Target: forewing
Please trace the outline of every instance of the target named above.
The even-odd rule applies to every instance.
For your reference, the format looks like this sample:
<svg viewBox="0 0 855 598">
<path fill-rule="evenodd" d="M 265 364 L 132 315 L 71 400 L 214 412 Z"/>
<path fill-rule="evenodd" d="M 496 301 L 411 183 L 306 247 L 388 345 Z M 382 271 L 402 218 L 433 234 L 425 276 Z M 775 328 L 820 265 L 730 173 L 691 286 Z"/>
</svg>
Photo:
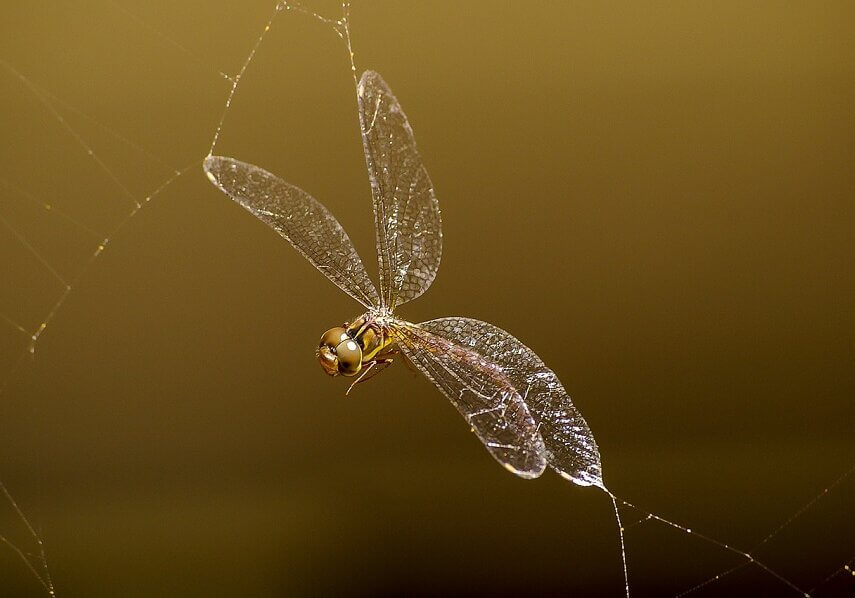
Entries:
<svg viewBox="0 0 855 598">
<path fill-rule="evenodd" d="M 264 169 L 229 157 L 209 156 L 204 163 L 204 170 L 214 185 L 290 242 L 294 247 L 335 284 L 367 308 L 379 305 L 379 297 L 351 241 L 341 225 L 325 207 L 303 190 L 286 182 Z"/>
<path fill-rule="evenodd" d="M 557 377 L 533 351 L 507 332 L 483 321 L 457 317 L 432 320 L 418 325 L 421 329 L 447 339 L 459 346 L 467 347 L 484 359 L 496 364 L 513 385 L 523 396 L 529 411 L 539 427 L 547 450 L 546 455 L 549 465 L 576 484 L 603 486 L 600 457 L 596 443 L 586 422 L 572 403 L 570 398 Z"/>
<path fill-rule="evenodd" d="M 382 304 L 391 309 L 422 294 L 430 285 L 435 277 L 441 258 L 442 240 L 440 212 L 432 184 L 417 150 L 412 129 L 396 98 L 378 72 L 366 71 L 361 77 L 357 90 L 359 113 L 364 152 L 370 180 L 374 211 Z"/>
<path fill-rule="evenodd" d="M 397 321 L 392 326 L 392 334 L 407 357 L 455 406 L 494 458 L 512 472 L 524 478 L 534 478 L 542 473 L 546 465 L 544 442 L 536 424 L 520 393 L 499 366 L 468 347 L 407 322 Z"/>
</svg>

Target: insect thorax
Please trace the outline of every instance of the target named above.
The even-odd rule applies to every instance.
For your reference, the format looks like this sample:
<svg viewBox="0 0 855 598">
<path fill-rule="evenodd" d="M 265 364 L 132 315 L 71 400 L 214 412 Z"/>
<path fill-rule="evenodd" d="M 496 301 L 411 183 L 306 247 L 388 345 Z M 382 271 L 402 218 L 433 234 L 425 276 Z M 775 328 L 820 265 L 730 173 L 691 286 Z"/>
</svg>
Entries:
<svg viewBox="0 0 855 598">
<path fill-rule="evenodd" d="M 372 311 L 362 315 L 346 326 L 347 333 L 359 344 L 362 351 L 362 362 L 366 363 L 372 361 L 375 356 L 392 342 L 391 336 L 383 321 L 384 316 Z"/>
</svg>

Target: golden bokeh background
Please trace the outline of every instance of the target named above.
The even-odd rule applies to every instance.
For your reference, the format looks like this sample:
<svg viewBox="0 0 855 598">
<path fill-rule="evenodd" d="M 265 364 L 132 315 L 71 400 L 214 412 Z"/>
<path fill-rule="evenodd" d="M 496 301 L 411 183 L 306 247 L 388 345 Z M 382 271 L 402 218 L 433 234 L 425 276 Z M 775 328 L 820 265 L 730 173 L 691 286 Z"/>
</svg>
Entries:
<svg viewBox="0 0 855 598">
<path fill-rule="evenodd" d="M 853 277 L 855 52 L 852 3 L 540 3 L 364 1 L 352 9 L 357 66 L 379 70 L 409 115 L 443 210 L 445 255 L 431 291 L 399 311 L 411 321 L 463 314 L 496 323 L 525 341 L 560 377 L 600 443 L 606 482 L 617 495 L 747 551 L 852 465 L 855 318 Z M 10 381 L 0 399 L 0 476 L 44 538 L 59 596 L 526 595 L 621 595 L 623 583 L 613 514 L 607 496 L 548 475 L 525 483 L 498 467 L 439 393 L 404 367 L 394 367 L 345 399 L 343 382 L 323 376 L 313 352 L 321 331 L 359 313 L 358 306 L 308 265 L 289 245 L 214 189 L 194 166 L 113 236 L 106 252 L 84 273 L 37 345 L 35 357 L 7 376 L 27 340 L 10 327 L 2 331 L 2 378 Z M 204 157 L 229 88 L 219 71 L 235 73 L 271 13 L 272 2 L 122 2 L 7 3 L 0 28 L 0 58 L 78 111 L 53 103 L 116 175 L 127 194 L 99 169 L 25 84 L 0 68 L 0 179 L 69 214 L 98 236 L 45 212 L 6 185 L 0 212 L 66 280 L 76 277 L 103 235 L 174 170 Z M 218 151 L 262 166 L 309 191 L 336 214 L 375 274 L 371 209 L 346 54 L 332 31 L 307 17 L 281 13 L 252 63 L 229 112 Z M 756 554 L 804 590 L 817 584 L 855 555 L 855 480 L 848 478 Z M 627 530 L 630 577 L 636 595 L 675 595 L 742 561 L 734 555 L 656 523 L 641 523 Z M 0 229 L 0 313 L 33 331 L 62 291 L 61 286 L 6 229 Z M 788 595 L 786 586 L 751 566 L 692 595 Z M 40 588 L 12 551 L 0 551 L 0 595 L 39 596 Z M 0 533 L 27 550 L 33 549 L 9 505 L 0 501 Z M 819 586 L 817 597 L 855 592 L 855 579 L 840 574 Z M 317 2 L 309 6 L 334 16 L 337 4 Z M 101 127 L 112 129 L 148 153 L 139 153 Z"/>
</svg>

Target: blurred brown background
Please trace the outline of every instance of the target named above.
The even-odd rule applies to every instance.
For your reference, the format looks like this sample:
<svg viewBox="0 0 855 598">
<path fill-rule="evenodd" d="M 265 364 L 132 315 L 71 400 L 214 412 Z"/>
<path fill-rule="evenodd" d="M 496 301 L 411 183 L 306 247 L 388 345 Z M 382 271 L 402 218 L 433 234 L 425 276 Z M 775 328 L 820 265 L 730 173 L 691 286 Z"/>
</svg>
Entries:
<svg viewBox="0 0 855 598">
<path fill-rule="evenodd" d="M 606 481 L 616 494 L 746 551 L 851 466 L 853 459 L 853 160 L 855 77 L 852 3 L 409 3 L 365 1 L 353 6 L 352 24 L 358 66 L 381 71 L 407 111 L 441 202 L 445 236 L 443 263 L 433 289 L 400 312 L 414 320 L 465 314 L 499 324 L 529 344 L 559 374 L 600 444 Z M 345 400 L 345 385 L 322 375 L 312 351 L 322 331 L 358 313 L 358 306 L 315 271 L 286 243 L 220 194 L 194 168 L 127 224 L 77 285 L 28 361 L 0 397 L 0 476 L 45 538 L 59 596 L 506 594 L 621 595 L 622 584 L 615 526 L 607 496 L 549 476 L 523 482 L 498 467 L 439 393 L 404 367 L 395 367 Z M 74 111 L 59 109 L 137 199 L 206 152 L 229 86 L 216 72 L 235 73 L 271 12 L 272 2 L 94 2 L 6 3 L 0 25 L 0 56 L 47 90 L 150 153 L 140 154 Z M 375 273 L 370 203 L 346 55 L 332 31 L 304 17 L 281 13 L 244 79 L 227 119 L 219 151 L 263 166 L 314 194 L 336 214 Z M 19 80 L 0 70 L 0 177 L 105 235 L 132 205 Z M 847 480 L 756 554 L 807 590 L 855 556 L 855 478 Z M 630 576 L 636 595 L 674 595 L 741 561 L 737 557 L 660 525 L 644 523 L 627 530 Z M 0 229 L 0 312 L 33 330 L 58 296 L 61 287 L 5 229 Z M 66 278 L 77 276 L 99 238 L 39 210 L 7 187 L 0 212 Z M 785 585 L 748 567 L 694 595 L 789 595 Z M 39 587 L 11 550 L 0 550 L 0 595 L 39 596 Z M 29 551 L 33 548 L 8 505 L 0 500 L 0 532 Z M 26 343 L 11 327 L 2 331 L 2 378 Z M 816 589 L 817 597 L 855 593 L 855 579 L 840 574 Z M 309 5 L 334 16 L 336 3 Z"/>
</svg>

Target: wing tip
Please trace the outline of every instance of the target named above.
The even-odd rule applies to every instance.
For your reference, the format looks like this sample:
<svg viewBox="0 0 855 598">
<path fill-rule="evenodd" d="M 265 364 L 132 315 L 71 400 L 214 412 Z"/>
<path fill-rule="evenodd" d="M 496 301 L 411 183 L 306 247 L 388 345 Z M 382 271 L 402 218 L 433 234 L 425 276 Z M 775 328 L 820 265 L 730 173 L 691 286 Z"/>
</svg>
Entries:
<svg viewBox="0 0 855 598">
<path fill-rule="evenodd" d="M 602 479 L 601 475 L 596 475 L 587 470 L 579 472 L 575 475 L 564 471 L 557 470 L 557 473 L 563 478 L 578 486 L 587 487 L 593 486 L 605 489 L 604 483 Z"/>
<path fill-rule="evenodd" d="M 211 170 L 214 166 L 224 159 L 222 156 L 210 154 L 205 157 L 202 164 L 203 170 L 207 172 Z"/>
<path fill-rule="evenodd" d="M 235 158 L 209 154 L 203 161 L 202 165 L 203 171 L 213 185 L 230 195 L 233 194 L 227 190 L 239 176 L 247 176 L 260 175 L 264 178 L 279 178 L 271 173 L 256 165 L 241 161 Z"/>
<path fill-rule="evenodd" d="M 376 77 L 382 79 L 378 72 L 372 69 L 367 69 L 360 75 L 360 83 L 364 82 L 369 78 Z"/>
<path fill-rule="evenodd" d="M 362 74 L 357 85 L 357 92 L 359 97 L 362 98 L 365 94 L 366 87 L 370 84 L 374 87 L 381 88 L 386 94 L 391 94 L 391 91 L 388 85 L 380 74 L 376 70 L 367 69 Z"/>
<path fill-rule="evenodd" d="M 544 467 L 534 470 L 520 470 L 515 467 L 509 463 L 505 462 L 502 464 L 505 469 L 511 473 L 521 478 L 526 480 L 535 479 L 541 476 L 546 467 L 544 462 Z"/>
<path fill-rule="evenodd" d="M 203 161 L 202 168 L 207 177 L 215 186 L 220 187 L 221 185 L 220 177 L 225 163 L 233 162 L 233 159 L 221 156 L 209 154 Z"/>
<path fill-rule="evenodd" d="M 204 159 L 202 166 L 203 171 L 211 183 L 216 186 L 219 186 L 219 182 L 214 172 L 214 161 L 211 159 L 215 157 L 210 155 Z"/>
</svg>

